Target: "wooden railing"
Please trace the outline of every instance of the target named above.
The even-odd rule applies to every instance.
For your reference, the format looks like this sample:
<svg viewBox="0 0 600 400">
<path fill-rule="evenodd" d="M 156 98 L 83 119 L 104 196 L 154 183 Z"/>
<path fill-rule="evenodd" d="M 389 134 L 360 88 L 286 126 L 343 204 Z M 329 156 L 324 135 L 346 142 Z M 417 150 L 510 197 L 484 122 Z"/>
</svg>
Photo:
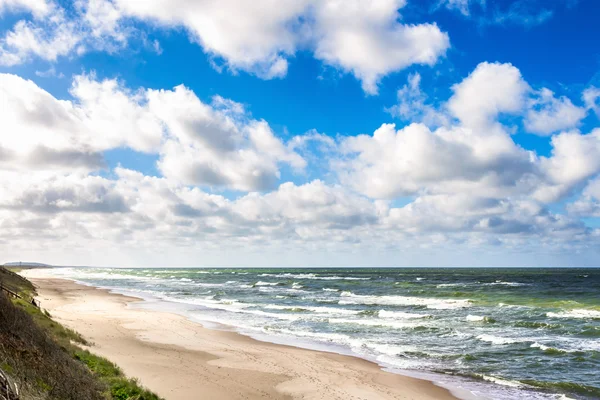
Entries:
<svg viewBox="0 0 600 400">
<path fill-rule="evenodd" d="M 18 389 L 17 385 L 0 369 L 0 400 L 19 400 L 19 396 Z"/>
<path fill-rule="evenodd" d="M 9 288 L 3 285 L 1 281 L 0 282 L 0 293 L 5 292 L 9 297 L 13 296 L 12 297 L 20 299 L 26 301 L 39 308 L 41 308 L 40 306 L 40 302 L 35 300 L 33 297 L 29 299 L 30 298 L 25 298 L 19 294 L 15 292 Z"/>
<path fill-rule="evenodd" d="M 0 292 L 4 292 L 11 296 L 15 298 L 23 299 L 23 297 L 17 293 L 8 288 L 1 283 L 3 282 L 0 282 Z"/>
</svg>

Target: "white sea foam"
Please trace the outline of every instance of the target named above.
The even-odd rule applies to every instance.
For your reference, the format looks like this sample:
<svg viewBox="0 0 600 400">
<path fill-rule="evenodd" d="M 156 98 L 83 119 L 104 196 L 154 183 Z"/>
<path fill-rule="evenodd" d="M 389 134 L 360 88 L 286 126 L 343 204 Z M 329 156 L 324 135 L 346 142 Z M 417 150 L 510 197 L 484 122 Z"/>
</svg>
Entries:
<svg viewBox="0 0 600 400">
<path fill-rule="evenodd" d="M 581 350 L 573 349 L 568 349 L 558 348 L 554 346 L 549 346 L 542 343 L 536 342 L 535 342 L 529 347 L 534 348 L 538 348 L 543 351 L 550 350 L 555 350 L 563 352 L 571 353 L 574 352 L 579 351 Z"/>
<path fill-rule="evenodd" d="M 499 337 L 487 334 L 482 334 L 476 337 L 476 338 L 482 341 L 488 342 L 497 345 L 513 344 L 514 343 L 524 342 L 531 341 L 527 339 L 506 338 L 504 337 Z"/>
<path fill-rule="evenodd" d="M 411 313 L 391 311 L 384 310 L 380 310 L 377 315 L 381 318 L 398 319 L 414 319 L 429 318 L 432 316 L 429 314 L 423 314 Z"/>
<path fill-rule="evenodd" d="M 393 356 L 399 355 L 408 352 L 418 351 L 417 347 L 409 345 L 402 345 L 380 344 L 367 344 L 367 347 L 370 348 L 379 353 L 388 355 Z"/>
<path fill-rule="evenodd" d="M 319 276 L 313 273 L 304 273 L 296 274 L 290 273 L 276 274 L 264 273 L 259 276 L 268 277 L 287 278 L 300 279 L 323 280 L 370 280 L 370 277 L 354 277 L 332 276 Z"/>
<path fill-rule="evenodd" d="M 271 282 L 259 281 L 255 283 L 255 286 L 276 286 L 280 283 L 276 282 Z"/>
<path fill-rule="evenodd" d="M 326 314 L 349 315 L 356 315 L 360 313 L 360 311 L 331 307 L 306 306 L 298 305 L 299 306 L 290 305 L 267 304 L 263 307 L 269 309 L 286 310 L 298 310 L 316 313 L 319 314 Z"/>
<path fill-rule="evenodd" d="M 321 290 L 328 292 L 337 292 L 341 291 L 339 289 L 329 288 L 324 288 Z"/>
<path fill-rule="evenodd" d="M 388 327 L 398 329 L 411 328 L 415 326 L 415 323 L 407 322 L 403 322 L 390 320 L 376 319 L 350 319 L 334 318 L 330 318 L 328 323 L 343 324 L 350 324 L 367 326 L 371 326 L 378 327 L 376 326 Z"/>
<path fill-rule="evenodd" d="M 563 318 L 584 319 L 600 319 L 600 311 L 595 310 L 581 309 L 573 309 L 573 310 L 561 312 L 548 312 L 546 315 L 551 318 Z"/>
<path fill-rule="evenodd" d="M 484 321 L 485 317 L 484 316 L 472 315 L 467 315 L 466 317 L 466 321 L 471 322 L 479 322 Z"/>
<path fill-rule="evenodd" d="M 338 345 L 346 345 L 352 348 L 359 348 L 364 345 L 364 341 L 359 339 L 355 339 L 347 335 L 338 333 L 320 332 L 297 330 L 292 330 L 284 328 L 279 328 L 271 330 L 266 330 L 267 334 L 273 332 L 290 336 L 312 339 L 318 342 L 331 343 Z"/>
<path fill-rule="evenodd" d="M 412 305 L 417 306 L 425 306 L 431 309 L 453 309 L 469 307 L 470 305 L 470 300 L 440 299 L 405 296 L 373 296 L 357 295 L 345 290 L 339 296 L 343 298 L 339 302 L 339 304 L 364 304 L 391 305 L 408 306 Z"/>
<path fill-rule="evenodd" d="M 309 307 L 303 307 L 310 311 L 317 312 L 315 313 L 333 314 L 352 315 L 356 315 L 360 313 L 362 311 L 354 310 L 344 309 L 332 307 L 324 307 L 313 306 Z"/>
<path fill-rule="evenodd" d="M 482 375 L 480 375 L 482 379 L 491 382 L 504 386 L 506 386 L 516 388 L 522 388 L 526 385 L 524 385 L 519 382 L 504 379 L 492 376 Z"/>
<path fill-rule="evenodd" d="M 439 284 L 435 287 L 440 288 L 451 287 L 466 286 L 466 284 L 462 283 L 449 283 L 445 284 Z"/>
<path fill-rule="evenodd" d="M 486 286 L 489 285 L 495 286 L 496 285 L 515 286 L 526 286 L 530 285 L 526 283 L 512 282 L 507 282 L 499 280 L 496 281 L 492 283 L 483 283 L 482 285 Z"/>
</svg>

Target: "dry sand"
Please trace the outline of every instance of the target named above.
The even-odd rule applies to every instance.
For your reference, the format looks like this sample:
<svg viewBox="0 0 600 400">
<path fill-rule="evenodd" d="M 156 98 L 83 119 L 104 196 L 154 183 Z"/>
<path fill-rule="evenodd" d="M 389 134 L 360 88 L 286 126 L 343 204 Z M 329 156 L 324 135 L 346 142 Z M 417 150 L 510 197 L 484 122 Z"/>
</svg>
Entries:
<svg viewBox="0 0 600 400">
<path fill-rule="evenodd" d="M 263 342 L 232 332 L 208 329 L 179 315 L 130 307 L 127 305 L 140 300 L 61 279 L 40 278 L 45 274 L 40 270 L 22 271 L 37 286 L 42 308 L 47 309 L 57 321 L 79 332 L 93 344 L 90 350 L 111 360 L 121 367 L 128 376 L 138 378 L 142 384 L 168 400 L 211 399 L 344 399 L 456 399 L 447 390 L 427 381 L 383 371 L 376 364 L 354 357 Z"/>
</svg>

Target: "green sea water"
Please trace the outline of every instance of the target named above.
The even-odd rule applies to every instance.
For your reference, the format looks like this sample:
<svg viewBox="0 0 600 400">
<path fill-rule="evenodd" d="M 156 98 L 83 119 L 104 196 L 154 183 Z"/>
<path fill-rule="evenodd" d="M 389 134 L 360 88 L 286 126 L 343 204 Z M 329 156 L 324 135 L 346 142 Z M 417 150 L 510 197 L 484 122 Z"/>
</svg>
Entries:
<svg viewBox="0 0 600 400">
<path fill-rule="evenodd" d="M 524 398 L 540 399 L 561 398 L 585 399 L 600 398 L 600 269 L 384 268 L 322 269 L 303 268 L 236 269 L 150 269 L 66 268 L 53 270 L 55 275 L 140 296 L 148 300 L 146 306 L 178 312 L 194 320 L 232 326 L 244 333 L 264 339 L 349 353 L 375 361 L 388 368 L 430 374 L 438 381 L 463 388 L 475 398 L 507 399 Z"/>
</svg>

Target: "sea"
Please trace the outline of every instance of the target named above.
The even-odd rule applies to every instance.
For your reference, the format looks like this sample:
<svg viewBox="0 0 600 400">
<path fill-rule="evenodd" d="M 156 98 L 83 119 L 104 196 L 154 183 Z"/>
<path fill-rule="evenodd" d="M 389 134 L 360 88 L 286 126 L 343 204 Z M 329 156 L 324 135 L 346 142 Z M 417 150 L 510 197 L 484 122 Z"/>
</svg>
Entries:
<svg viewBox="0 0 600 400">
<path fill-rule="evenodd" d="M 450 389 L 462 399 L 600 399 L 600 269 L 593 268 L 296 268 L 55 268 L 52 275 L 146 299 L 132 306 L 175 312 L 212 327 L 235 330 L 262 340 L 352 355 L 373 361 L 390 371 L 429 379 Z"/>
</svg>

